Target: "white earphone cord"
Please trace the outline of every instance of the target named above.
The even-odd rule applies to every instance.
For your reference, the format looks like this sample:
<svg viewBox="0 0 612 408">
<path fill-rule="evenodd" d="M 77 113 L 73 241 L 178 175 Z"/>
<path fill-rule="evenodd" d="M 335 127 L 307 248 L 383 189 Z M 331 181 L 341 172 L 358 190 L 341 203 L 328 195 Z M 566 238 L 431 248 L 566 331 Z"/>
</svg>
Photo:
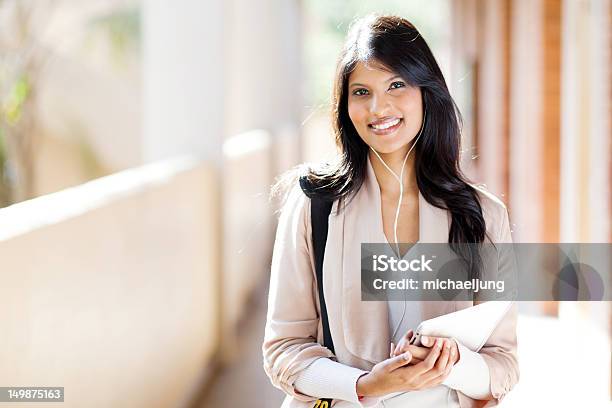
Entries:
<svg viewBox="0 0 612 408">
<path fill-rule="evenodd" d="M 400 193 L 394 221 L 394 239 L 396 247 L 397 255 L 399 257 L 401 256 L 397 234 L 397 229 L 403 194 L 403 176 L 405 165 L 410 154 L 416 145 L 422 133 L 424 127 L 426 116 L 426 110 L 424 114 L 421 128 L 414 142 L 407 153 L 403 161 L 399 177 L 384 161 L 376 150 L 370 146 L 370 148 L 375 154 L 387 170 L 398 180 L 400 187 Z M 391 337 L 392 341 L 394 339 L 397 331 L 401 325 L 405 315 L 406 309 L 406 301 L 404 301 L 404 306 L 402 316 Z"/>
<path fill-rule="evenodd" d="M 400 185 L 400 191 L 398 203 L 394 224 L 394 239 L 398 256 L 400 255 L 398 238 L 397 237 L 397 228 L 402 199 L 403 197 L 403 175 L 405 166 L 407 159 L 412 151 L 416 145 L 422 133 L 424 127 L 426 115 L 426 111 L 425 110 L 421 128 L 413 144 L 410 148 L 405 157 L 402 164 L 401 171 L 399 176 L 389 167 L 381 157 L 377 151 L 371 147 L 370 148 L 375 154 L 388 171 L 396 178 Z"/>
</svg>

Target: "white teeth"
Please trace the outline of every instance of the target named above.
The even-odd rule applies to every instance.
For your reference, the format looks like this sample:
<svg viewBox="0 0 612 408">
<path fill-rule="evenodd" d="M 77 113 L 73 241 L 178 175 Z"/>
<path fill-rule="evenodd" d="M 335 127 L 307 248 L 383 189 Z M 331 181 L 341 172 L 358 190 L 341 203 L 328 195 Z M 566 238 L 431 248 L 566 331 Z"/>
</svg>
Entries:
<svg viewBox="0 0 612 408">
<path fill-rule="evenodd" d="M 372 124 L 372 126 L 374 129 L 381 130 L 387 129 L 394 126 L 398 124 L 400 120 L 401 119 L 397 118 L 393 120 L 379 125 L 376 125 Z"/>
</svg>

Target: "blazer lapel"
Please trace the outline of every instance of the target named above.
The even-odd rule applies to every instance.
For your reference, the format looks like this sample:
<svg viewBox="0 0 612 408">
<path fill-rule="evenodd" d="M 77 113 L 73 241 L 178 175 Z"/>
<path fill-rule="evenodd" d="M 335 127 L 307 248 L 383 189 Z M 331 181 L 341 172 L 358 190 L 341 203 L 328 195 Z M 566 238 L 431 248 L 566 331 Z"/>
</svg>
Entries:
<svg viewBox="0 0 612 408">
<path fill-rule="evenodd" d="M 380 197 L 380 191 L 372 169 L 368 161 L 368 171 L 363 185 L 353 198 L 339 214 L 336 221 L 343 226 L 342 238 L 343 242 L 341 262 L 342 324 L 346 348 L 353 355 L 372 364 L 382 361 L 388 357 L 390 340 L 388 318 L 387 302 L 378 301 L 361 301 L 361 243 L 378 243 L 382 241 L 378 229 L 381 222 Z"/>
<path fill-rule="evenodd" d="M 342 319 L 342 327 L 344 342 L 348 351 L 355 356 L 374 364 L 388 358 L 390 339 L 387 301 L 361 301 L 361 243 L 380 243 L 385 237 L 382 231 L 382 218 L 380 189 L 369 160 L 365 182 L 352 200 L 339 213 L 331 212 L 329 236 L 326 253 L 335 253 L 337 257 L 325 256 L 325 270 L 332 272 L 325 274 L 325 286 L 332 293 L 342 293 L 342 306 L 336 304 L 330 307 L 340 306 L 342 310 L 336 312 Z M 419 192 L 419 234 L 421 243 L 444 243 L 448 241 L 449 219 L 447 211 L 435 207 L 428 203 Z M 455 310 L 454 302 L 432 302 L 422 301 L 421 305 L 423 320 Z"/>
</svg>

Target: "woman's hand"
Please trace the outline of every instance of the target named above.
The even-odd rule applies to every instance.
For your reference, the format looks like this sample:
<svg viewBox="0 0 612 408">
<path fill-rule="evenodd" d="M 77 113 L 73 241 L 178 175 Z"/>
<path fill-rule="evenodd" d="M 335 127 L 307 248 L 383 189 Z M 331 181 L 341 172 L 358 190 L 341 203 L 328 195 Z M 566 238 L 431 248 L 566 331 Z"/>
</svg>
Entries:
<svg viewBox="0 0 612 408">
<path fill-rule="evenodd" d="M 376 364 L 371 371 L 358 379 L 357 384 L 357 395 L 362 396 L 379 396 L 394 392 L 401 392 L 425 389 L 438 385 L 448 376 L 452 367 L 451 359 L 451 348 L 449 343 L 448 348 L 444 346 L 444 341 L 438 340 L 428 349 L 428 353 L 421 362 L 411 365 L 412 355 L 409 351 Z"/>
<path fill-rule="evenodd" d="M 456 341 L 453 339 L 447 339 L 439 337 L 421 336 L 421 342 L 422 346 L 411 345 L 410 341 L 413 335 L 413 331 L 409 330 L 401 339 L 395 347 L 391 343 L 391 357 L 394 357 L 402 353 L 409 352 L 411 353 L 412 357 L 410 364 L 416 364 L 424 360 L 427 355 L 428 355 L 430 347 L 435 343 L 436 339 L 442 339 L 450 342 L 451 352 L 451 360 L 453 365 L 459 361 L 460 355 Z"/>
<path fill-rule="evenodd" d="M 451 338 L 446 338 L 426 336 L 421 336 L 421 344 L 426 347 L 432 347 L 437 340 L 440 339 L 445 341 L 451 349 L 451 360 L 453 366 L 458 362 L 460 358 L 460 354 L 458 348 L 457 342 Z"/>
<path fill-rule="evenodd" d="M 397 345 L 391 344 L 391 352 L 390 357 L 394 357 L 403 353 L 408 352 L 412 355 L 412 358 L 410 364 L 416 364 L 421 362 L 426 358 L 430 351 L 429 347 L 423 347 L 409 344 L 413 334 L 413 330 L 409 330 L 400 340 Z"/>
</svg>

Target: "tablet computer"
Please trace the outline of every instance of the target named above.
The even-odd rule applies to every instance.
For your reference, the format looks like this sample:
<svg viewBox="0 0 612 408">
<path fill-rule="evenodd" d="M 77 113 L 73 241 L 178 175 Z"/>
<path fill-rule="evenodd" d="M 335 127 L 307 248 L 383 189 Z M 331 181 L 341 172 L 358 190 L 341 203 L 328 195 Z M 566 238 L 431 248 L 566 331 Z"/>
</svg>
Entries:
<svg viewBox="0 0 612 408">
<path fill-rule="evenodd" d="M 454 338 L 469 349 L 476 352 L 480 350 L 500 322 L 504 317 L 510 308 L 513 302 L 509 301 L 489 301 L 471 307 L 424 321 L 418 326 L 409 344 L 420 345 L 420 337 L 423 336 Z"/>
</svg>

